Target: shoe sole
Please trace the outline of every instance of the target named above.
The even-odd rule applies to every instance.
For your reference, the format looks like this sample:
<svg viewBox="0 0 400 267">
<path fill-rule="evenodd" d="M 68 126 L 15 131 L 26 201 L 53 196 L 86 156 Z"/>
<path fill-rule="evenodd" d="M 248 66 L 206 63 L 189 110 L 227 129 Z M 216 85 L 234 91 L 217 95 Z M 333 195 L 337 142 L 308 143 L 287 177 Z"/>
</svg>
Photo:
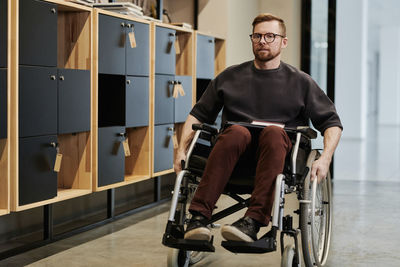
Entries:
<svg viewBox="0 0 400 267">
<path fill-rule="evenodd" d="M 186 233 L 185 232 L 184 239 L 193 240 L 199 240 L 210 241 L 211 239 L 211 232 L 208 228 L 202 227 L 200 227 L 192 230 Z"/>
<path fill-rule="evenodd" d="M 250 237 L 235 227 L 230 225 L 226 225 L 221 228 L 221 235 L 228 241 L 239 241 L 250 242 L 254 242 L 254 240 Z"/>
</svg>

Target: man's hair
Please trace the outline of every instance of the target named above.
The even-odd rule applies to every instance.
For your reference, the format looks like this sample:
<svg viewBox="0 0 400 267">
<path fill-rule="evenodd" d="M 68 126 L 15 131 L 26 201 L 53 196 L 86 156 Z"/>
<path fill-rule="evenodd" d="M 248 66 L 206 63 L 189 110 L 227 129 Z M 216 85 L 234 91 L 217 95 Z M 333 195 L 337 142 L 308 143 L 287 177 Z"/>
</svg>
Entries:
<svg viewBox="0 0 400 267">
<path fill-rule="evenodd" d="M 276 16 L 269 13 L 263 13 L 254 18 L 252 25 L 253 27 L 253 33 L 254 31 L 254 27 L 258 24 L 262 22 L 269 21 L 278 21 L 279 23 L 280 28 L 282 32 L 280 33 L 284 36 L 286 36 L 286 28 L 284 20 L 281 18 Z"/>
</svg>

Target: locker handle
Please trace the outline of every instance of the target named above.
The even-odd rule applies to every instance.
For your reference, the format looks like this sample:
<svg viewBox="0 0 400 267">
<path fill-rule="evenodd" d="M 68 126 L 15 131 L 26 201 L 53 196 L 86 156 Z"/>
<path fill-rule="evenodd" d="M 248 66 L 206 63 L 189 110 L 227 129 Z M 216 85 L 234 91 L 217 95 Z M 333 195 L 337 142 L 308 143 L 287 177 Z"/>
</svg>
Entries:
<svg viewBox="0 0 400 267">
<path fill-rule="evenodd" d="M 55 8 L 51 8 L 51 11 L 54 15 L 56 13 L 56 9 Z"/>
<path fill-rule="evenodd" d="M 169 33 L 169 36 L 175 36 L 175 34 L 173 33 Z"/>
<path fill-rule="evenodd" d="M 52 80 L 56 80 L 56 76 L 55 75 L 51 75 L 50 78 Z"/>
<path fill-rule="evenodd" d="M 174 131 L 174 128 L 172 127 L 168 127 L 168 131 Z"/>
<path fill-rule="evenodd" d="M 60 77 L 59 77 L 61 81 L 64 81 L 65 79 L 65 77 L 61 75 Z"/>
<path fill-rule="evenodd" d="M 132 81 L 128 80 L 126 82 L 128 85 L 132 83 L 130 82 Z"/>
<path fill-rule="evenodd" d="M 209 43 L 213 43 L 213 40 L 211 39 L 208 40 Z"/>
<path fill-rule="evenodd" d="M 123 22 L 121 23 L 121 27 L 125 27 L 126 24 Z"/>
<path fill-rule="evenodd" d="M 58 148 L 59 144 L 55 142 L 51 142 L 50 145 L 51 147 Z"/>
</svg>

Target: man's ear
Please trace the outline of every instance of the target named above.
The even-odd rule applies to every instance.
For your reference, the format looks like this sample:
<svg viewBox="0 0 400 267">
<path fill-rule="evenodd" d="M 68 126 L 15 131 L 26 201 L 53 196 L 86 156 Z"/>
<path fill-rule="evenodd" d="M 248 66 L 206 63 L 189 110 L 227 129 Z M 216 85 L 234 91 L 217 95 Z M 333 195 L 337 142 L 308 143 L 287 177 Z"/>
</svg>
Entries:
<svg viewBox="0 0 400 267">
<path fill-rule="evenodd" d="M 285 37 L 283 38 L 282 39 L 282 48 L 286 48 L 288 44 L 288 39 L 289 38 Z"/>
</svg>

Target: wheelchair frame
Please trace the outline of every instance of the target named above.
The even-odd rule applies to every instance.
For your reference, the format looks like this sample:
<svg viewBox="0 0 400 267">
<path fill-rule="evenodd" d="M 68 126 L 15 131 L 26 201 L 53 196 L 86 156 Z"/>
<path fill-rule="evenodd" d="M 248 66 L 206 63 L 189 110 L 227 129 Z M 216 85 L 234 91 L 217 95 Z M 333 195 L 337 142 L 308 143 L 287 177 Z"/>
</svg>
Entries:
<svg viewBox="0 0 400 267">
<path fill-rule="evenodd" d="M 313 161 L 319 157 L 319 152 L 311 149 L 302 175 L 297 172 L 297 162 L 300 145 L 302 140 L 308 140 L 316 138 L 316 132 L 308 127 L 298 127 L 296 128 L 284 128 L 288 133 L 295 134 L 295 141 L 291 154 L 290 167 L 291 173 L 278 174 L 275 186 L 275 194 L 271 230 L 254 242 L 230 241 L 222 241 L 221 245 L 226 249 L 234 253 L 265 253 L 275 251 L 277 247 L 276 236 L 280 230 L 280 244 L 282 259 L 281 266 L 301 266 L 300 247 L 297 234 L 301 233 L 303 261 L 306 266 L 323 266 L 326 262 L 328 255 L 331 231 L 332 210 L 330 173 L 324 181 L 318 184 L 316 178 L 311 184 L 310 177 L 310 171 Z M 184 239 L 184 226 L 187 222 L 186 213 L 186 205 L 194 192 L 200 173 L 196 173 L 190 164 L 190 160 L 197 146 L 209 146 L 205 143 L 210 142 L 209 151 L 218 133 L 217 129 L 205 124 L 194 124 L 193 129 L 195 133 L 189 148 L 185 162 L 182 162 L 182 170 L 177 176 L 175 183 L 168 220 L 162 243 L 176 250 L 169 256 L 173 266 L 189 266 L 202 258 L 198 253 L 194 257 L 191 251 L 214 252 L 213 237 L 208 241 Z M 213 228 L 215 222 L 240 210 L 249 206 L 250 198 L 244 199 L 237 193 L 223 192 L 239 203 L 213 214 L 209 224 Z M 299 228 L 293 229 L 293 217 L 289 215 L 284 216 L 285 194 L 296 192 L 300 207 L 294 212 L 300 215 Z M 294 245 L 284 246 L 284 235 L 294 238 Z M 323 217 L 319 225 L 320 231 L 314 227 L 318 216 Z M 323 196 L 319 196 L 320 203 L 317 203 L 317 192 L 322 192 Z M 180 203 L 180 209 L 176 209 Z"/>
</svg>

